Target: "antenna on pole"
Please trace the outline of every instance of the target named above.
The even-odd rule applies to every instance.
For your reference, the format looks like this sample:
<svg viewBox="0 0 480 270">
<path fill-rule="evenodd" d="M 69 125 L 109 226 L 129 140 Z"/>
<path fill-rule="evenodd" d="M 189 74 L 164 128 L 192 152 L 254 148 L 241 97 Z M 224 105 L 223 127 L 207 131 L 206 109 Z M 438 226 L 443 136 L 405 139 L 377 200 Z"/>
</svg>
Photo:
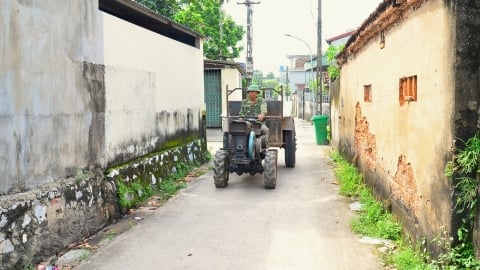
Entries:
<svg viewBox="0 0 480 270">
<path fill-rule="evenodd" d="M 256 4 L 260 4 L 260 2 L 254 2 L 250 0 L 246 0 L 243 2 L 237 2 L 237 4 L 242 4 L 247 6 L 247 45 L 246 66 L 246 77 L 247 85 L 250 85 L 252 80 L 253 74 L 253 66 L 252 45 L 252 33 L 253 25 L 252 20 L 253 10 L 251 6 L 251 5 Z"/>
</svg>

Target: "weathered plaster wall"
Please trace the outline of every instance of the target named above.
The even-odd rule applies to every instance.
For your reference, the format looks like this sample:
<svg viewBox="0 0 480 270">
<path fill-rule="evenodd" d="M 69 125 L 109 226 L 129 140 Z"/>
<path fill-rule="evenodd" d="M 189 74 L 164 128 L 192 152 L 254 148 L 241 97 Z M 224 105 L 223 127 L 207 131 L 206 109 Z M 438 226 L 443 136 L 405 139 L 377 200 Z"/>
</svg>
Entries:
<svg viewBox="0 0 480 270">
<path fill-rule="evenodd" d="M 127 186 L 134 181 L 154 188 L 159 186 L 164 178 L 181 169 L 179 166 L 195 162 L 202 163 L 206 162 L 206 140 L 198 139 L 184 145 L 164 151 L 112 168 L 106 173 L 102 170 L 80 172 L 74 177 L 43 185 L 37 189 L 23 193 L 0 197 L 0 269 L 23 269 L 30 263 L 34 265 L 61 252 L 66 250 L 69 245 L 90 236 L 104 226 L 121 217 L 122 210 L 120 206 L 117 192 L 119 180 Z"/>
<path fill-rule="evenodd" d="M 23 193 L 0 197 L 0 269 L 24 269 L 30 263 L 34 264 L 65 249 L 68 245 L 92 234 L 118 216 L 115 182 L 111 181 L 104 181 L 102 171 L 86 174 L 80 179 L 71 178 L 43 185 L 36 189 Z"/>
<path fill-rule="evenodd" d="M 454 33 L 452 29 L 453 18 L 442 0 L 432 0 L 410 10 L 402 21 L 385 30 L 385 47 L 381 49 L 379 37 L 373 39 L 357 53 L 349 58 L 341 70 L 339 91 L 335 93 L 332 99 L 332 122 L 334 120 L 333 145 L 353 161 L 359 165 L 365 179 L 379 196 L 390 201 L 394 211 L 404 223 L 407 232 L 417 239 L 424 236 L 432 240 L 441 230 L 442 226 L 447 226 L 447 230 L 451 229 L 452 210 L 451 187 L 449 180 L 443 175 L 445 165 L 450 157 L 453 144 L 452 123 L 453 118 L 454 84 L 452 72 L 454 61 L 452 46 Z M 419 78 L 417 82 L 418 96 L 417 101 L 399 104 L 399 79 L 415 75 Z M 371 85 L 371 102 L 364 101 L 364 85 Z"/>
<path fill-rule="evenodd" d="M 105 118 L 105 144 L 106 148 L 105 163 L 109 165 L 115 165 L 159 149 L 170 139 L 181 141 L 200 136 L 201 114 L 204 109 L 203 74 L 203 58 L 202 51 L 194 47 L 188 46 L 149 31 L 108 14 L 103 14 L 104 44 L 106 48 L 104 62 L 106 67 L 105 76 L 106 101 Z"/>
<path fill-rule="evenodd" d="M 0 3 L 0 62 L 0 146 L 0 194 L 24 191 L 70 173 L 76 168 L 88 166 L 90 157 L 96 155 L 94 148 L 89 148 L 89 134 L 94 123 L 93 101 L 96 89 L 87 87 L 90 74 L 85 69 L 84 62 L 97 62 L 103 57 L 101 19 L 94 14 L 98 4 L 94 1 L 29 1 L 7 0 Z M 92 70 L 98 80 L 103 80 L 101 70 Z M 93 91 L 85 91 L 86 87 Z"/>
</svg>

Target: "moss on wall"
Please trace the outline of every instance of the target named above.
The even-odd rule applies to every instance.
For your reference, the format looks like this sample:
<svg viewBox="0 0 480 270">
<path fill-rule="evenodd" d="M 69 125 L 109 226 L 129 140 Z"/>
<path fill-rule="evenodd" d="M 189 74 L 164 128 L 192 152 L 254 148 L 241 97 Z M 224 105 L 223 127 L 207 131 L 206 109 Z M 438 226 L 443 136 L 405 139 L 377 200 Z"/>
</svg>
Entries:
<svg viewBox="0 0 480 270">
<path fill-rule="evenodd" d="M 180 176 L 193 167 L 208 161 L 208 153 L 205 142 L 200 139 L 196 139 L 187 144 L 180 144 L 182 140 L 172 140 L 165 144 L 165 150 L 150 154 L 146 156 L 124 164 L 108 169 L 107 174 L 107 180 L 112 180 L 117 183 L 118 189 L 119 202 L 122 207 L 123 211 L 135 206 L 148 197 L 154 192 L 162 189 L 162 183 L 165 184 L 165 181 L 172 181 L 171 176 Z M 180 145 L 177 147 L 173 146 Z"/>
</svg>

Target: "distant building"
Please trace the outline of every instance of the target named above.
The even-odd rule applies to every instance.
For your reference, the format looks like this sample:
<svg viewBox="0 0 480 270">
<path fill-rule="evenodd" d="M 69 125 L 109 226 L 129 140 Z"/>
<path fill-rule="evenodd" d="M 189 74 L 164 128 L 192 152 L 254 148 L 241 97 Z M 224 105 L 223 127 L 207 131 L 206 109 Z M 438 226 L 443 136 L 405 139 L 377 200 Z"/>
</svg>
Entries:
<svg viewBox="0 0 480 270">
<path fill-rule="evenodd" d="M 292 93 L 302 89 L 308 86 L 308 82 L 315 79 L 315 74 L 312 75 L 308 68 L 310 61 L 310 57 L 316 57 L 316 55 L 286 55 L 289 60 L 289 64 L 285 70 L 286 84 L 288 84 L 292 92 Z"/>
</svg>

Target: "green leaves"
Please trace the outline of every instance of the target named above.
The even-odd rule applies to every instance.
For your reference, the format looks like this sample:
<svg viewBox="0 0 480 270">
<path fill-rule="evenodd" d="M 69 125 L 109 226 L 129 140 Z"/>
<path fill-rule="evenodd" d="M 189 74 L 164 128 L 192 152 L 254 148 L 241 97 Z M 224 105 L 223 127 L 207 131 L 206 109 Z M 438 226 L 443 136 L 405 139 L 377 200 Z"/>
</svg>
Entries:
<svg viewBox="0 0 480 270">
<path fill-rule="evenodd" d="M 207 59 L 215 60 L 222 59 L 233 59 L 238 57 L 243 47 L 236 44 L 242 40 L 245 30 L 241 25 L 237 25 L 233 19 L 221 10 L 221 4 L 226 1 L 211 0 L 135 0 L 139 3 L 154 11 L 175 21 L 207 37 L 203 45 L 204 55 Z"/>
<path fill-rule="evenodd" d="M 344 45 L 335 46 L 331 45 L 327 48 L 327 50 L 325 54 L 327 58 L 328 63 L 330 64 L 327 68 L 328 73 L 331 80 L 335 80 L 340 75 L 340 71 L 335 61 L 336 56 L 344 49 Z"/>
<path fill-rule="evenodd" d="M 447 162 L 445 169 L 445 175 L 448 177 L 455 177 L 456 204 L 455 206 L 457 213 L 461 213 L 468 211 L 469 216 L 473 219 L 478 200 L 477 196 L 479 189 L 478 181 L 475 178 L 480 168 L 480 136 L 477 132 L 477 134 L 464 142 L 465 148 L 462 150 L 458 150 L 452 161 Z"/>
<path fill-rule="evenodd" d="M 458 177 L 459 182 L 455 186 L 456 192 L 457 190 L 456 206 L 455 206 L 457 213 L 462 213 L 468 210 L 470 215 L 475 215 L 474 211 L 476 207 L 478 199 L 477 197 L 478 191 L 478 185 L 477 180 L 469 177 Z"/>
<path fill-rule="evenodd" d="M 174 14 L 176 14 L 180 9 L 180 2 L 175 0 L 136 0 L 138 3 L 146 7 L 159 13 L 160 14 L 169 18 L 172 18 Z"/>
<path fill-rule="evenodd" d="M 458 231 L 458 245 L 452 246 L 452 240 L 445 241 L 445 243 L 441 243 L 445 250 L 439 257 L 432 261 L 430 269 L 480 269 L 480 261 L 476 260 L 471 237 L 473 228 L 472 229 L 473 220 L 475 219 L 476 209 L 478 202 L 478 197 L 479 185 L 476 178 L 480 168 L 480 136 L 478 133 L 466 141 L 460 140 L 464 145 L 464 149 L 457 150 L 451 161 L 447 162 L 445 169 L 445 176 L 454 178 L 455 204 L 456 213 L 465 214 L 465 218 L 462 221 L 462 226 Z"/>
<path fill-rule="evenodd" d="M 456 158 L 456 162 L 458 163 L 459 173 L 462 174 L 468 174 L 479 171 L 480 153 L 480 135 L 476 133 L 476 135 L 468 140 L 465 144 L 466 146 L 464 150 L 460 151 Z"/>
<path fill-rule="evenodd" d="M 207 59 L 217 60 L 222 58 L 229 59 L 233 59 L 239 56 L 240 52 L 244 47 L 237 47 L 237 43 L 242 39 L 245 32 L 242 26 L 236 24 L 231 17 L 227 15 L 222 11 L 218 0 L 199 0 L 197 1 L 192 1 L 184 5 L 183 9 L 176 13 L 173 19 L 177 22 L 186 26 L 206 36 L 204 47 L 204 54 Z"/>
</svg>

